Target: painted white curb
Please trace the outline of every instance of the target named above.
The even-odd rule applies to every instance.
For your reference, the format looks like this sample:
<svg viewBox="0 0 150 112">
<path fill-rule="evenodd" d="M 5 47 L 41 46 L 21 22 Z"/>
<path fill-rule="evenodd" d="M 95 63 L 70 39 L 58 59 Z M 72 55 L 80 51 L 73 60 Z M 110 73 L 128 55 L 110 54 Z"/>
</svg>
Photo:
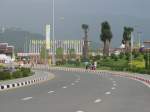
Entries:
<svg viewBox="0 0 150 112">
<path fill-rule="evenodd" d="M 39 77 L 31 80 L 21 81 L 21 80 L 18 82 L 13 83 L 9 84 L 1 84 L 0 87 L 0 91 L 11 89 L 21 87 L 27 86 L 40 83 L 46 81 L 47 81 L 54 78 L 54 75 L 50 73 L 49 74 L 43 77 Z"/>
</svg>

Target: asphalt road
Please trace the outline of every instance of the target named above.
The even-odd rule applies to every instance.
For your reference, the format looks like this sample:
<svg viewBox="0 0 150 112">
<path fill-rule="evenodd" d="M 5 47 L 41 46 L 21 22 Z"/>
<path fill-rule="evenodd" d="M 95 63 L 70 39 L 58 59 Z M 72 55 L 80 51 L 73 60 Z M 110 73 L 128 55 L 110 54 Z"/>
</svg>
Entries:
<svg viewBox="0 0 150 112">
<path fill-rule="evenodd" d="M 108 74 L 104 74 L 98 75 L 90 73 L 62 72 L 64 71 L 54 71 L 55 75 L 56 75 L 55 79 L 49 81 L 44 83 L 22 88 L 14 89 L 7 91 L 0 92 L 0 112 L 150 112 L 150 89 L 146 86 L 139 82 L 128 79 L 115 76 L 112 76 Z"/>
</svg>

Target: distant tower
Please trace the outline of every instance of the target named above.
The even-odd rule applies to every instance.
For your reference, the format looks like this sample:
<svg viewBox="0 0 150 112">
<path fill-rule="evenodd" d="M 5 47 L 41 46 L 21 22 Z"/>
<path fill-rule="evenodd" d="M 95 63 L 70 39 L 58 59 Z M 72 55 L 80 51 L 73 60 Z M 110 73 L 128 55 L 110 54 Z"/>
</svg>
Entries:
<svg viewBox="0 0 150 112">
<path fill-rule="evenodd" d="M 50 26 L 51 28 L 50 24 L 47 24 L 46 27 L 46 49 L 49 50 L 50 48 Z"/>
</svg>

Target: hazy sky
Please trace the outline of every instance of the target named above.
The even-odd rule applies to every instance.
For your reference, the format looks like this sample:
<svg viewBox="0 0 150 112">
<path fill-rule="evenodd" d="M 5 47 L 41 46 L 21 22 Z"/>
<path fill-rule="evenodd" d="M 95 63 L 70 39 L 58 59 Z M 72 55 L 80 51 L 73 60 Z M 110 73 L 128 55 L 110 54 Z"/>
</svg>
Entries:
<svg viewBox="0 0 150 112">
<path fill-rule="evenodd" d="M 55 25 L 56 31 L 56 39 L 75 39 L 75 38 L 79 39 L 84 36 L 80 25 L 84 23 L 89 24 L 90 28 L 89 36 L 90 40 L 97 41 L 99 40 L 100 26 L 101 22 L 106 20 L 110 22 L 112 29 L 114 37 L 113 42 L 113 46 L 118 46 L 120 43 L 122 36 L 123 26 L 136 26 L 136 32 L 138 31 L 142 32 L 142 37 L 144 40 L 148 39 L 150 40 L 149 34 L 150 26 L 150 13 L 149 15 L 150 7 L 150 0 L 55 0 L 55 4 L 56 26 Z M 26 30 L 38 33 L 40 33 L 44 34 L 44 24 L 51 23 L 52 23 L 52 0 L 0 0 L 0 25 L 8 26 L 12 27 L 19 27 Z"/>
</svg>

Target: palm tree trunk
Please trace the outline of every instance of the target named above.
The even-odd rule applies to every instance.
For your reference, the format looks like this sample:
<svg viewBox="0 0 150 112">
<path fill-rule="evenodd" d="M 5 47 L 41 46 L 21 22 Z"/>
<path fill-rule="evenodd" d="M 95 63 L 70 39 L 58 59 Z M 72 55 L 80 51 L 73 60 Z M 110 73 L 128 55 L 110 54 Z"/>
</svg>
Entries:
<svg viewBox="0 0 150 112">
<path fill-rule="evenodd" d="M 125 48 L 126 52 L 130 52 L 130 41 L 126 40 L 125 43 Z"/>
<path fill-rule="evenodd" d="M 103 56 L 106 56 L 106 41 L 104 41 L 103 53 Z"/>
<path fill-rule="evenodd" d="M 109 56 L 109 50 L 110 42 L 111 41 L 108 40 L 104 41 L 104 42 L 103 55 L 105 56 Z"/>
<path fill-rule="evenodd" d="M 109 51 L 110 41 L 108 40 L 106 40 L 106 56 L 109 56 Z"/>
<path fill-rule="evenodd" d="M 87 30 L 85 30 L 85 34 L 84 43 L 84 58 L 87 59 L 88 57 L 88 36 L 87 32 L 88 34 Z"/>
</svg>

